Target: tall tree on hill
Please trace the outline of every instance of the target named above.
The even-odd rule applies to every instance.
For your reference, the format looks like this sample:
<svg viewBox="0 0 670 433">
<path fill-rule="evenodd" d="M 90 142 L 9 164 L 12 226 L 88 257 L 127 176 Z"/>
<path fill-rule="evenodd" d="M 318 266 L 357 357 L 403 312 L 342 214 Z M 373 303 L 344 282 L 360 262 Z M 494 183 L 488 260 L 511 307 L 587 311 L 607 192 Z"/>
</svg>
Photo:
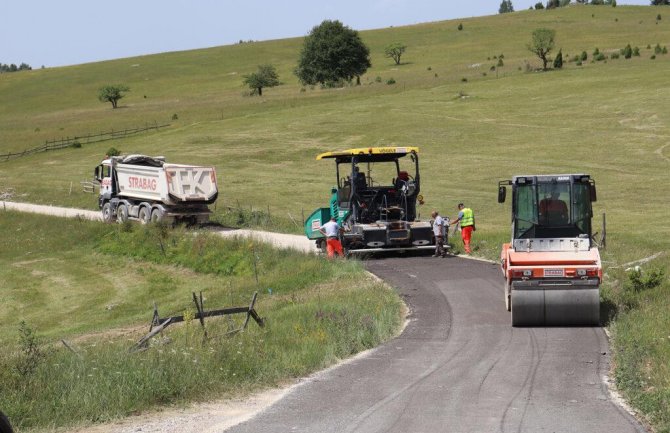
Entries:
<svg viewBox="0 0 670 433">
<path fill-rule="evenodd" d="M 360 84 L 360 76 L 365 73 L 371 65 L 368 48 L 359 37 L 358 32 L 344 25 L 339 21 L 324 20 L 320 25 L 314 27 L 305 39 L 295 73 L 303 84 L 311 85 L 316 84 L 336 83 L 344 80 L 349 82 L 355 77 Z"/>
<path fill-rule="evenodd" d="M 100 88 L 98 92 L 98 99 L 102 102 L 111 102 L 113 110 L 117 108 L 118 102 L 121 99 L 126 95 L 122 94 L 131 90 L 128 86 L 120 84 L 116 84 L 114 85 L 107 85 Z"/>
<path fill-rule="evenodd" d="M 244 83 L 248 85 L 252 90 L 260 96 L 262 96 L 262 89 L 266 87 L 273 87 L 280 84 L 276 70 L 274 66 L 269 64 L 259 65 L 257 72 L 244 76 Z"/>
<path fill-rule="evenodd" d="M 538 28 L 533 31 L 531 43 L 527 45 L 527 48 L 541 59 L 543 63 L 543 70 L 547 70 L 547 65 L 549 61 L 548 55 L 554 47 L 555 43 L 555 30 L 544 28 Z"/>
<path fill-rule="evenodd" d="M 499 12 L 500 14 L 514 12 L 514 9 L 511 0 L 502 0 L 502 1 L 499 8 Z"/>
<path fill-rule="evenodd" d="M 670 5 L 670 0 L 651 0 L 651 5 Z"/>
</svg>

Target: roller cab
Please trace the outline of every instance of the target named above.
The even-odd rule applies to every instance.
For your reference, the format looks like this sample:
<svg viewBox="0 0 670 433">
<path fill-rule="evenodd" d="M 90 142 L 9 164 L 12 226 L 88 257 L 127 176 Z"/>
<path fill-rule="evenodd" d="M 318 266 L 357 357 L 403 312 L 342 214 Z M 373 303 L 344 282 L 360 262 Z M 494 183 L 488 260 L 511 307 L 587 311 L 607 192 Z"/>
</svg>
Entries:
<svg viewBox="0 0 670 433">
<path fill-rule="evenodd" d="M 504 203 L 509 185 L 512 191 L 512 241 L 503 245 L 500 258 L 502 271 L 505 278 L 505 304 L 511 315 L 512 326 L 599 326 L 600 295 L 599 288 L 602 277 L 602 266 L 599 252 L 592 239 L 592 202 L 596 200 L 595 182 L 586 174 L 517 176 L 511 180 L 499 182 L 498 201 Z"/>
</svg>

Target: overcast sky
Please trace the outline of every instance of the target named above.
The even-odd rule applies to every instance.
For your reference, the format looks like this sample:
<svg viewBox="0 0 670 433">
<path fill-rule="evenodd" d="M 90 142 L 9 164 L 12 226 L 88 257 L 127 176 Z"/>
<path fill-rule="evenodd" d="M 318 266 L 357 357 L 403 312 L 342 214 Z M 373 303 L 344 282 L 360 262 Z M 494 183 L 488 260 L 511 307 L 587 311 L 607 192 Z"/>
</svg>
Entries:
<svg viewBox="0 0 670 433">
<path fill-rule="evenodd" d="M 27 63 L 33 67 L 68 65 L 147 54 L 209 47 L 230 44 L 242 40 L 263 40 L 305 36 L 311 28 L 325 19 L 338 19 L 351 28 L 362 30 L 459 18 L 496 14 L 501 0 L 338 0 L 327 2 L 300 0 L 38 0 L 6 0 L 2 9 L 2 23 L 0 27 L 0 63 Z M 527 9 L 539 0 L 512 0 L 515 10 Z M 650 5 L 649 0 L 618 0 L 619 5 L 629 4 Z"/>
</svg>

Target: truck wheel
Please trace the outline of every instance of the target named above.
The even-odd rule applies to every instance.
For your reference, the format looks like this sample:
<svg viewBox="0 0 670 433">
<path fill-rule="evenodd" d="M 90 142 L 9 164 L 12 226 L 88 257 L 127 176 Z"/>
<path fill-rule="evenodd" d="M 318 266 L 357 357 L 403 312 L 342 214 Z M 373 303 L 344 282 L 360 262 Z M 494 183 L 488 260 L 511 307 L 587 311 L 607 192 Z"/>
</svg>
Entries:
<svg viewBox="0 0 670 433">
<path fill-rule="evenodd" d="M 117 218 L 117 222 L 119 223 L 123 223 L 127 221 L 128 219 L 128 210 L 126 205 L 124 204 L 119 204 L 117 208 L 117 213 L 116 211 Z"/>
<path fill-rule="evenodd" d="M 139 211 L 139 215 L 138 216 L 141 223 L 144 224 L 151 222 L 151 208 L 147 206 L 142 206 Z"/>
<path fill-rule="evenodd" d="M 158 223 L 164 220 L 164 214 L 162 210 L 158 208 L 156 208 L 152 210 L 151 215 L 151 222 L 154 223 Z"/>
<path fill-rule="evenodd" d="M 102 214 L 103 222 L 107 223 L 111 223 L 115 221 L 116 215 L 112 212 L 112 208 L 111 203 L 107 202 L 103 205 L 102 210 Z"/>
</svg>

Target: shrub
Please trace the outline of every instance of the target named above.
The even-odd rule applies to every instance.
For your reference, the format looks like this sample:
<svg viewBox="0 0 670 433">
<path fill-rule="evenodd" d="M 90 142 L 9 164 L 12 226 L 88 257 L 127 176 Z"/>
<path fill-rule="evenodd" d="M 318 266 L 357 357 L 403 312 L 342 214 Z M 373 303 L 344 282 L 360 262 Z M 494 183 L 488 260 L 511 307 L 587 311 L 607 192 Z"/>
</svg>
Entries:
<svg viewBox="0 0 670 433">
<path fill-rule="evenodd" d="M 600 54 L 599 48 L 596 47 L 593 53 L 593 56 L 596 56 Z"/>
<path fill-rule="evenodd" d="M 637 47 L 637 46 L 633 48 L 633 52 L 632 55 L 635 56 L 640 56 L 640 52 L 639 47 Z"/>
<path fill-rule="evenodd" d="M 662 53 L 661 51 L 662 54 L 667 54 L 668 52 L 668 50 L 666 46 L 665 45 L 662 49 Z"/>
<path fill-rule="evenodd" d="M 662 48 L 661 48 L 660 44 L 657 43 L 657 44 L 654 49 L 654 54 L 660 54 L 662 52 Z"/>
<path fill-rule="evenodd" d="M 662 18 L 660 13 L 659 13 L 656 18 L 657 21 L 660 21 Z"/>
<path fill-rule="evenodd" d="M 651 47 L 649 43 L 646 48 L 649 49 L 651 49 Z"/>
<path fill-rule="evenodd" d="M 81 148 L 82 146 L 80 142 L 78 141 L 73 141 L 70 146 L 73 148 Z"/>
<path fill-rule="evenodd" d="M 537 2 L 534 6 L 535 10 L 540 10 L 544 9 L 544 4 L 541 2 Z"/>
<path fill-rule="evenodd" d="M 576 62 L 576 66 L 582 66 L 582 61 L 580 60 Z"/>
<path fill-rule="evenodd" d="M 179 118 L 177 113 L 174 113 L 171 118 L 173 120 L 178 120 L 178 118 Z"/>
<path fill-rule="evenodd" d="M 115 148 L 115 147 L 111 147 L 107 150 L 106 155 L 110 157 L 115 156 L 117 156 L 121 155 L 121 151 Z"/>
<path fill-rule="evenodd" d="M 570 61 L 575 62 L 579 61 L 581 60 L 581 56 L 577 55 L 576 55 L 571 59 L 570 60 Z"/>
<path fill-rule="evenodd" d="M 623 55 L 625 59 L 630 59 L 632 56 L 633 51 L 629 43 L 628 45 L 621 50 L 621 54 Z"/>
<path fill-rule="evenodd" d="M 587 55 L 586 51 L 583 51 L 580 58 L 581 61 L 586 61 L 588 59 L 588 55 Z"/>
<path fill-rule="evenodd" d="M 19 341 L 20 351 L 16 366 L 16 370 L 22 378 L 27 378 L 33 374 L 45 356 L 45 355 L 39 345 L 39 342 L 33 330 L 27 325 L 25 321 L 21 321 L 19 325 Z"/>
<path fill-rule="evenodd" d="M 468 82 L 468 79 L 466 77 L 462 77 L 461 80 L 461 82 Z"/>
<path fill-rule="evenodd" d="M 431 71 L 432 69 L 431 65 L 430 67 L 429 65 L 427 68 L 428 71 Z"/>
<path fill-rule="evenodd" d="M 380 76 L 376 76 L 378 77 L 375 77 L 375 82 L 380 83 L 382 82 L 382 78 Z"/>
<path fill-rule="evenodd" d="M 559 69 L 561 69 L 563 65 L 563 59 L 562 50 L 559 50 L 559 51 L 553 63 L 554 68 Z"/>
<path fill-rule="evenodd" d="M 598 53 L 598 54 L 594 56 L 593 60 L 597 61 L 601 61 L 606 60 L 606 57 L 604 53 Z"/>
<path fill-rule="evenodd" d="M 620 55 L 619 53 L 615 52 L 616 53 L 612 53 L 610 56 L 611 59 L 619 59 Z"/>
<path fill-rule="evenodd" d="M 388 85 L 391 85 L 396 84 L 396 80 L 392 77 L 390 78 L 386 81 L 387 86 Z"/>
<path fill-rule="evenodd" d="M 502 58 L 499 58 L 497 65 L 499 67 L 505 66 L 504 65 L 504 63 Z"/>
<path fill-rule="evenodd" d="M 496 66 L 494 65 L 492 65 L 489 70 L 492 71 L 492 72 L 496 70 Z"/>
<path fill-rule="evenodd" d="M 458 28 L 459 31 L 463 30 L 463 24 L 461 23 L 459 23 Z"/>
<path fill-rule="evenodd" d="M 655 60 L 656 59 L 656 55 L 654 54 L 652 54 L 650 58 L 651 60 Z"/>
</svg>

